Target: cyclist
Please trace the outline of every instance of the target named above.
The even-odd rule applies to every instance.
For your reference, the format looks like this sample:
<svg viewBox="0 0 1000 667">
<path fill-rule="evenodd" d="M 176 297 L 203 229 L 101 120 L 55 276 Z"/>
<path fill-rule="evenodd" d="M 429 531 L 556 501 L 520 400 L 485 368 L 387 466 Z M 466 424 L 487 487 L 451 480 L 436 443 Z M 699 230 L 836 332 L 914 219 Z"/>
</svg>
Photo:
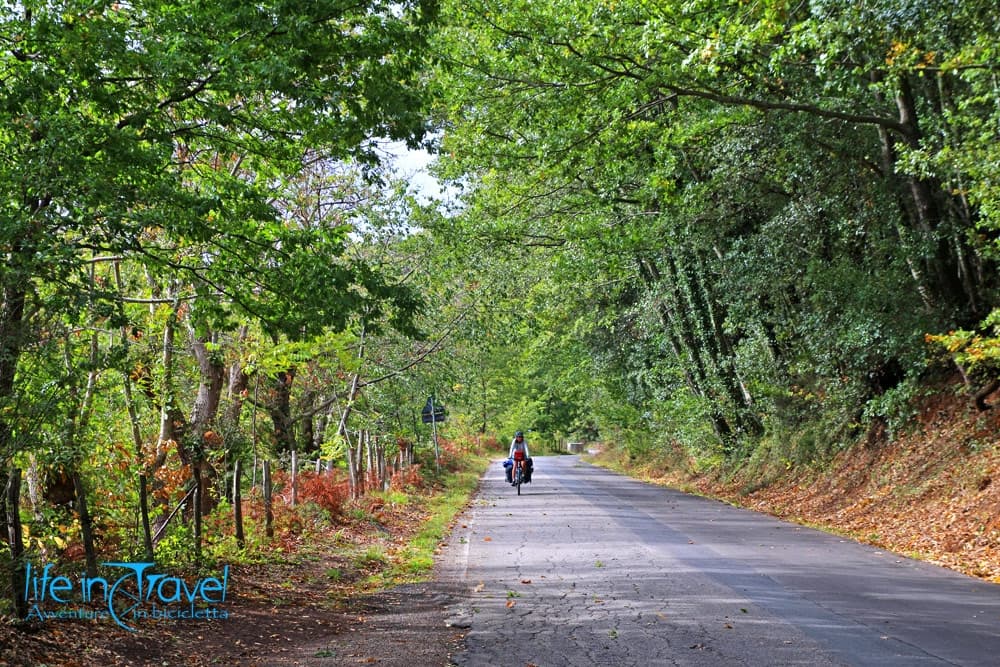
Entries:
<svg viewBox="0 0 1000 667">
<path fill-rule="evenodd" d="M 526 482 L 530 481 L 531 465 L 530 456 L 528 450 L 528 446 L 522 431 L 517 431 L 511 443 L 509 451 L 508 458 L 512 460 L 514 466 L 522 465 L 523 475 L 523 480 Z M 513 476 L 513 467 L 508 468 L 509 476 Z M 513 486 L 513 481 L 511 478 L 511 483 Z"/>
</svg>

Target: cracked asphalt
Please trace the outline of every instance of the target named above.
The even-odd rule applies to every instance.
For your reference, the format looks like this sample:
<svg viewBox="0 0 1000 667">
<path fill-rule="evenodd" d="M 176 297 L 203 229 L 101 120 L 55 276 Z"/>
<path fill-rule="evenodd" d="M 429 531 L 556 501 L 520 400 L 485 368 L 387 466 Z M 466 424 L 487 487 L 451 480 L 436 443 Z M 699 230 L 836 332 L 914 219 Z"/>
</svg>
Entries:
<svg viewBox="0 0 1000 667">
<path fill-rule="evenodd" d="M 455 593 L 446 611 L 451 626 L 466 630 L 464 645 L 453 657 L 454 665 L 491 666 L 677 665 L 681 666 L 768 665 L 1000 665 L 1000 587 L 838 537 L 710 500 L 639 482 L 587 464 L 575 456 L 537 457 L 534 479 L 519 495 L 505 483 L 499 461 L 490 468 L 475 501 L 451 536 L 438 575 Z"/>
</svg>

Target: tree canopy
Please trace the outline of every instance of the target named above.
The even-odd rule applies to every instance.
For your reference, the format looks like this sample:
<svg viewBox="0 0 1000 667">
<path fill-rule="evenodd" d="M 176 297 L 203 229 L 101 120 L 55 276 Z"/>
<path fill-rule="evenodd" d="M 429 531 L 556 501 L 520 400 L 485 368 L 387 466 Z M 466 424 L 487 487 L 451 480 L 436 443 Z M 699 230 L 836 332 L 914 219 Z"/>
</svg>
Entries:
<svg viewBox="0 0 1000 667">
<path fill-rule="evenodd" d="M 983 153 L 996 143 L 996 34 L 986 3 L 964 2 L 960 10 L 897 0 L 870 3 L 722 2 L 669 3 L 573 1 L 545 3 L 485 1 L 445 4 L 446 28 L 435 36 L 441 58 L 437 114 L 445 129 L 439 173 L 465 187 L 464 209 L 443 228 L 476 247 L 515 248 L 523 270 L 542 279 L 531 291 L 548 295 L 532 306 L 547 324 L 545 335 L 575 350 L 566 367 L 588 363 L 601 388 L 583 412 L 597 415 L 599 404 L 629 406 L 631 423 L 620 409 L 604 428 L 637 428 L 643 442 L 681 440 L 698 451 L 742 452 L 761 435 L 795 427 L 804 420 L 833 420 L 824 449 L 847 443 L 868 416 L 893 419 L 929 364 L 925 335 L 980 323 L 996 305 L 995 228 L 991 190 L 997 160 Z M 583 385 L 548 367 L 553 357 L 526 370 L 542 373 L 549 392 L 572 396 Z"/>
</svg>

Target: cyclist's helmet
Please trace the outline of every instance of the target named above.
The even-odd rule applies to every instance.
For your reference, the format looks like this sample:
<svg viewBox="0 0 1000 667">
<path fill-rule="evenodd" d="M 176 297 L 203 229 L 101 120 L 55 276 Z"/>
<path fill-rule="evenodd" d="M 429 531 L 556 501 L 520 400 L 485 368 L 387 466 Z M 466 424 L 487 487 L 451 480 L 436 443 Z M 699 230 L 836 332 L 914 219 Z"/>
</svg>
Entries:
<svg viewBox="0 0 1000 667">
<path fill-rule="evenodd" d="M 523 437 L 523 432 L 521 431 L 516 431 L 515 436 L 515 438 L 519 437 Z"/>
</svg>

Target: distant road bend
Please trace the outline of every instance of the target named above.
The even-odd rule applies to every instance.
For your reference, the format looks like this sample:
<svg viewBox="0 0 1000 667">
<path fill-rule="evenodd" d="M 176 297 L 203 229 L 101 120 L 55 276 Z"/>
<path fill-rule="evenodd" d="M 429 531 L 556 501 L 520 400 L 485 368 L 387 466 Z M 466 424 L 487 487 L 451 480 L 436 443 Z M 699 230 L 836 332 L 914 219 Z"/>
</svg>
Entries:
<svg viewBox="0 0 1000 667">
<path fill-rule="evenodd" d="M 441 575 L 459 591 L 448 611 L 451 624 L 467 629 L 464 652 L 454 657 L 455 664 L 473 666 L 548 667 L 598 665 L 762 666 L 767 665 L 870 665 L 907 667 L 929 665 L 1000 665 L 1000 587 L 851 541 L 717 502 L 638 482 L 567 456 L 536 458 L 536 474 L 520 496 L 505 482 L 498 462 L 491 467 L 477 499 L 451 537 Z"/>
</svg>

